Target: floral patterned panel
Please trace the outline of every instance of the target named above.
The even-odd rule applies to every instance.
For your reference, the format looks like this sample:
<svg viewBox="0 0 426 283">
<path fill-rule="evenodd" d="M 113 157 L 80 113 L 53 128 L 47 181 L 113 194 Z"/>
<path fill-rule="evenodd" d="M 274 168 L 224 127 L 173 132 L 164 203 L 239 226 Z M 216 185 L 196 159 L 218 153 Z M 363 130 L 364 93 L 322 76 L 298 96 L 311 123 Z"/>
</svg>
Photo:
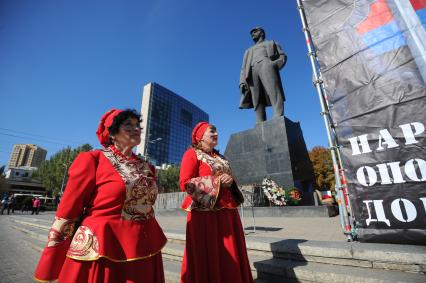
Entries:
<svg viewBox="0 0 426 283">
<path fill-rule="evenodd" d="M 107 158 L 108 158 L 114 168 L 119 174 L 125 183 L 126 189 L 126 199 L 123 205 L 123 209 L 121 215 L 123 219 L 135 221 L 143 221 L 154 217 L 154 211 L 152 207 L 157 197 L 158 191 L 154 175 L 149 166 L 148 163 L 138 158 L 131 159 L 127 159 L 115 153 L 109 148 L 102 151 Z"/>
<path fill-rule="evenodd" d="M 97 238 L 88 226 L 80 226 L 77 230 L 73 238 L 69 248 L 67 252 L 67 257 L 80 260 L 96 260 L 99 256 L 99 246 Z"/>
<path fill-rule="evenodd" d="M 231 169 L 229 163 L 224 157 L 219 154 L 210 155 L 203 151 L 199 149 L 195 149 L 196 155 L 197 155 L 197 159 L 209 165 L 211 169 L 214 176 L 218 176 L 224 173 L 231 175 L 232 175 Z"/>
<path fill-rule="evenodd" d="M 53 247 L 61 243 L 73 235 L 75 229 L 75 225 L 76 221 L 75 220 L 60 218 L 55 216 L 55 221 L 54 221 L 48 234 L 48 238 L 47 247 Z"/>
<path fill-rule="evenodd" d="M 191 205 L 191 209 L 213 209 L 215 205 L 219 192 L 220 182 L 218 177 L 210 176 L 205 176 L 201 177 L 193 178 L 185 185 L 187 193 L 192 197 L 193 201 Z"/>
</svg>

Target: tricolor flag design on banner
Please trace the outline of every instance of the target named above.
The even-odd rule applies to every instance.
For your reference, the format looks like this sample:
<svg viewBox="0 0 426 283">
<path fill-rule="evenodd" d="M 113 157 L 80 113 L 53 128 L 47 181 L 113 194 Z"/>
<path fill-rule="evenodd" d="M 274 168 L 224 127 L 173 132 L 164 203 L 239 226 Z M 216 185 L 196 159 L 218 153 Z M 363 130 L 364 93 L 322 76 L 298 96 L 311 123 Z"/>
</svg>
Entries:
<svg viewBox="0 0 426 283">
<path fill-rule="evenodd" d="M 370 12 L 366 18 L 356 26 L 356 31 L 362 38 L 366 45 L 378 54 L 382 54 L 396 49 L 406 44 L 406 41 L 402 32 L 398 26 L 398 24 L 386 0 L 379 0 L 370 4 Z M 413 7 L 423 26 L 426 27 L 426 0 L 410 0 Z"/>
</svg>

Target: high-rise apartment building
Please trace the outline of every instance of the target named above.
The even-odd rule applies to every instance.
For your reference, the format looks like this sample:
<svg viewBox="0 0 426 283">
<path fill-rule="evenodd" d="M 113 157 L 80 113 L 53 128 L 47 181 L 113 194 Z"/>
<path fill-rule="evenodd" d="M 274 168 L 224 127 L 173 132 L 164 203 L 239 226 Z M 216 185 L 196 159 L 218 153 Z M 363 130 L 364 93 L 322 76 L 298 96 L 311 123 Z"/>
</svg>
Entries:
<svg viewBox="0 0 426 283">
<path fill-rule="evenodd" d="M 12 154 L 11 154 L 8 167 L 11 168 L 15 168 L 25 166 L 34 167 L 38 167 L 42 164 L 40 163 L 45 160 L 47 154 L 46 150 L 36 145 L 32 144 L 14 144 L 13 149 Z"/>
<path fill-rule="evenodd" d="M 191 135 L 193 127 L 200 121 L 209 121 L 208 114 L 190 102 L 162 86 L 156 83 L 149 83 L 143 87 L 143 93 L 141 110 L 142 116 L 142 126 L 141 143 L 137 149 L 137 153 L 147 156 L 151 162 L 157 165 L 165 164 L 179 164 L 183 154 L 191 143 Z"/>
</svg>

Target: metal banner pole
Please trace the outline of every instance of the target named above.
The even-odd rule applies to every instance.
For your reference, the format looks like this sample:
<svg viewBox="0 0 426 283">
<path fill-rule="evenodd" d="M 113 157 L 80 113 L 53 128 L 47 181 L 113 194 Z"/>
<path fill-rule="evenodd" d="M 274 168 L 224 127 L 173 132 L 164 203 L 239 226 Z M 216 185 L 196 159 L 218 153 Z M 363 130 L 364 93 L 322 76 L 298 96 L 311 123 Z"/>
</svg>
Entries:
<svg viewBox="0 0 426 283">
<path fill-rule="evenodd" d="M 351 226 L 346 207 L 343 189 L 340 177 L 340 170 L 336 152 L 337 152 L 338 148 L 334 142 L 332 136 L 331 118 L 325 101 L 322 82 L 319 76 L 316 63 L 316 53 L 312 45 L 310 33 L 308 28 L 303 6 L 301 0 L 297 0 L 297 4 L 302 24 L 308 50 L 309 57 L 314 77 L 314 84 L 317 92 L 321 107 L 321 114 L 323 118 L 326 130 L 329 147 L 333 163 L 335 182 L 338 195 L 339 215 L 343 229 L 348 241 L 352 241 L 354 231 Z"/>
<path fill-rule="evenodd" d="M 349 196 L 347 184 L 346 180 L 345 171 L 343 167 L 338 139 L 337 133 L 336 132 L 335 125 L 330 115 L 329 114 L 330 125 L 331 123 L 333 136 L 334 145 L 336 149 L 338 163 L 340 169 L 341 183 L 343 191 L 345 197 L 345 201 L 347 201 L 347 206 L 349 207 L 350 211 L 349 215 L 350 223 L 354 223 L 355 220 L 354 220 L 352 212 L 352 208 Z M 325 103 L 326 103 L 327 109 L 330 109 L 329 105 L 327 92 L 324 86 L 321 82 L 321 86 Z M 322 82 L 323 82 L 322 75 L 321 71 L 319 69 L 319 77 L 321 81 Z M 352 229 L 352 233 L 355 234 L 354 229 Z M 317 61 L 317 56 L 316 59 Z"/>
</svg>

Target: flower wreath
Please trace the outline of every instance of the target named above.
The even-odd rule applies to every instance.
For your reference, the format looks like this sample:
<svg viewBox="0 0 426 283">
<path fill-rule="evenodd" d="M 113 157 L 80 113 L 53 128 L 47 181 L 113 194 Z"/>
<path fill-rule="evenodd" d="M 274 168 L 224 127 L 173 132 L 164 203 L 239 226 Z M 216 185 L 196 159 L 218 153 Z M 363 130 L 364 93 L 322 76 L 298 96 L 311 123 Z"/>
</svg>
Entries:
<svg viewBox="0 0 426 283">
<path fill-rule="evenodd" d="M 286 198 L 286 194 L 284 189 L 280 187 L 272 180 L 268 178 L 265 178 L 262 182 L 262 186 L 263 192 L 270 202 L 276 205 L 281 206 L 287 205 Z"/>
<path fill-rule="evenodd" d="M 289 204 L 292 205 L 298 205 L 301 200 L 301 194 L 297 188 L 291 188 L 286 190 L 279 186 L 278 186 L 276 182 L 266 177 L 262 182 L 262 186 L 263 192 L 270 202 L 278 206 L 284 206 Z"/>
</svg>

